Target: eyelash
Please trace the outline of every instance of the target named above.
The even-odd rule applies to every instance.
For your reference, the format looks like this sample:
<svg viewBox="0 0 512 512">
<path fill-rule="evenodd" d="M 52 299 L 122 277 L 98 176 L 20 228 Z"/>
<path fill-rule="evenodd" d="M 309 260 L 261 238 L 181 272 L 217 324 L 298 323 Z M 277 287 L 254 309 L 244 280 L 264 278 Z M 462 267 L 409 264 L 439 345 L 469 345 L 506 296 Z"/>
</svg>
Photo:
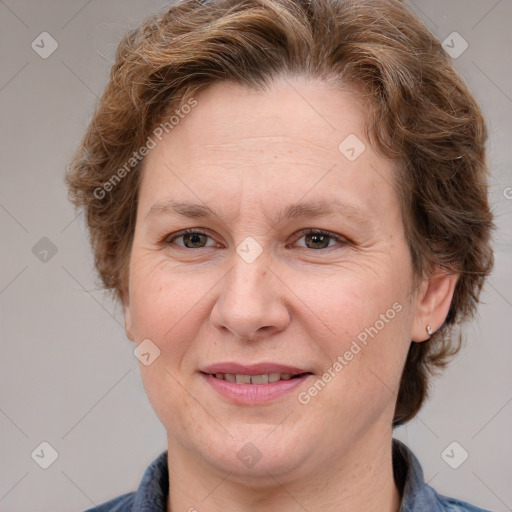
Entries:
<svg viewBox="0 0 512 512">
<path fill-rule="evenodd" d="M 299 231 L 297 234 L 302 235 L 296 240 L 299 240 L 305 236 L 310 235 L 323 235 L 335 240 L 338 244 L 344 246 L 350 244 L 349 240 L 341 236 L 325 230 L 314 228 L 310 228 Z M 180 238 L 188 234 L 200 234 L 212 238 L 206 231 L 196 228 L 191 229 L 187 229 L 174 234 L 168 235 L 162 240 L 163 245 L 167 246 L 172 245 L 172 241 L 178 238 Z M 319 251 L 329 249 L 333 247 L 329 246 L 321 249 L 314 249 L 306 247 L 300 247 L 303 249 L 308 249 L 314 251 Z M 177 245 L 183 249 L 210 249 L 211 247 L 189 248 L 185 246 Z"/>
</svg>

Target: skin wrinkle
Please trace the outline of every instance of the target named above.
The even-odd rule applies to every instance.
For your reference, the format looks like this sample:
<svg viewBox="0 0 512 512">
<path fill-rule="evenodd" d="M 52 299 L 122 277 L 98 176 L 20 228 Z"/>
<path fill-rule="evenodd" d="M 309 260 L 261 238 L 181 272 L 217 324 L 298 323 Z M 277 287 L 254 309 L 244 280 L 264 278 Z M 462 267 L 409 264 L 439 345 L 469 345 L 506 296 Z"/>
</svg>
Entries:
<svg viewBox="0 0 512 512">
<path fill-rule="evenodd" d="M 371 235 L 367 235 L 364 239 L 359 239 L 356 245 L 348 244 L 344 249 L 344 260 L 336 261 L 337 255 L 333 251 L 331 255 L 321 256 L 316 256 L 314 260 L 317 266 L 320 265 L 329 266 L 331 270 L 337 268 L 344 269 L 355 269 L 362 266 L 357 260 L 358 255 L 367 253 L 367 260 L 375 260 L 375 263 L 379 263 L 379 258 L 386 254 L 384 249 L 378 249 L 378 241 L 372 240 Z M 155 250 L 164 251 L 167 249 L 155 243 L 145 247 L 149 255 Z M 264 251 L 270 250 L 272 254 L 276 254 L 275 246 L 266 243 L 259 237 L 260 243 Z M 377 279 L 382 268 L 375 268 L 371 264 L 367 269 L 371 270 Z M 336 226 L 335 222 L 329 223 L 329 217 L 324 217 L 323 224 Z M 259 233 L 252 229 L 252 235 L 257 236 Z M 276 232 L 278 235 L 280 226 L 276 225 Z M 286 261 L 286 253 L 280 258 Z M 189 261 L 188 257 L 184 260 L 184 265 Z M 297 236 L 294 236 L 293 242 L 295 245 Z M 304 255 L 303 258 L 308 261 L 308 255 Z M 235 243 L 225 244 L 235 246 Z M 221 253 L 218 258 L 224 257 Z M 168 262 L 161 261 L 162 265 Z M 304 271 L 309 271 L 306 266 Z M 296 265 L 302 265 L 299 261 Z M 311 256 L 309 256 L 309 261 L 311 261 Z M 161 238 L 156 236 L 155 239 Z M 229 257 L 226 253 L 225 257 Z"/>
<path fill-rule="evenodd" d="M 366 229 L 366 237 L 372 236 L 376 230 L 376 221 L 369 216 L 367 212 L 352 204 L 344 202 L 338 202 L 336 198 L 331 197 L 320 201 L 303 201 L 280 208 L 277 215 L 268 214 L 268 209 L 264 209 L 264 214 L 272 229 L 278 230 L 280 223 L 290 222 L 304 218 L 315 218 L 340 222 L 354 223 L 353 231 L 356 227 Z M 218 219 L 226 227 L 226 222 L 232 222 L 238 218 L 239 214 L 235 212 L 230 216 L 218 213 L 203 204 L 183 202 L 171 200 L 161 200 L 152 205 L 144 217 L 147 221 L 149 216 L 159 216 L 166 215 L 177 219 L 181 217 L 188 218 L 195 218 L 208 220 L 210 218 Z M 358 244 L 362 242 L 359 237 Z"/>
<path fill-rule="evenodd" d="M 267 148 L 270 149 L 272 144 L 277 144 L 280 151 L 283 149 L 283 145 L 290 144 L 296 144 L 300 140 L 291 138 L 285 135 L 277 136 L 270 136 L 247 137 L 236 139 L 233 141 L 216 144 L 205 144 L 203 145 L 205 149 L 210 149 L 214 151 L 219 150 L 239 149 L 243 150 L 247 150 L 251 148 L 244 148 L 244 146 L 236 141 L 244 141 L 251 143 L 255 141 L 260 142 L 264 142 L 267 144 Z M 324 152 L 333 157 L 337 157 L 339 153 L 338 148 L 327 148 L 321 144 L 313 143 L 310 141 L 304 139 L 300 141 L 303 147 L 309 147 Z"/>
</svg>

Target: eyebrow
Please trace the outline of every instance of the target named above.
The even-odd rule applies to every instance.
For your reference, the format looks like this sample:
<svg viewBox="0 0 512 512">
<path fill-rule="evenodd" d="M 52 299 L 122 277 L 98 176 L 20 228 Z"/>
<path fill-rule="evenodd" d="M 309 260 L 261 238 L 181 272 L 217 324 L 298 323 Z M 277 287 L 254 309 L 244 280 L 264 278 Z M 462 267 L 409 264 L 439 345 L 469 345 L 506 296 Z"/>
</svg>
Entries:
<svg viewBox="0 0 512 512">
<path fill-rule="evenodd" d="M 308 201 L 291 204 L 279 210 L 275 217 L 270 217 L 266 212 L 265 214 L 272 222 L 277 223 L 282 222 L 283 219 L 314 218 L 335 214 L 339 214 L 345 217 L 353 219 L 361 223 L 368 223 L 369 217 L 362 208 L 352 204 L 344 202 L 338 199 L 327 200 Z M 156 214 L 165 214 L 190 218 L 208 218 L 215 217 L 220 218 L 222 217 L 209 207 L 203 204 L 171 200 L 154 204 L 146 214 L 146 218 Z"/>
</svg>

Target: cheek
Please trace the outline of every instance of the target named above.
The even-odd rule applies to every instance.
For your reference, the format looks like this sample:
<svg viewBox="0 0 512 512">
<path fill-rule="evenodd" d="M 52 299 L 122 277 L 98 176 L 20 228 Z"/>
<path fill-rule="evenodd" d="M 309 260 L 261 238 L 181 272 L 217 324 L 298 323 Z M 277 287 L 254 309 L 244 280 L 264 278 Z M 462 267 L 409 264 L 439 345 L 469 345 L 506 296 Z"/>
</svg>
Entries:
<svg viewBox="0 0 512 512">
<path fill-rule="evenodd" d="M 394 252 L 394 257 L 380 260 L 378 265 L 359 265 L 323 281 L 321 289 L 310 284 L 304 289 L 304 297 L 308 297 L 308 307 L 318 313 L 317 330 L 310 329 L 309 334 L 317 343 L 322 345 L 323 351 L 330 358 L 325 369 L 335 376 L 329 386 L 332 391 L 331 401 L 337 402 L 340 411 L 348 412 L 341 402 L 350 403 L 349 409 L 362 410 L 371 402 L 377 409 L 396 397 L 402 369 L 410 342 L 410 325 L 412 321 L 412 305 L 410 297 L 411 278 L 407 248 L 403 245 L 400 251 Z M 333 367 L 335 360 L 340 364 Z M 319 332 L 327 334 L 320 337 Z"/>
<path fill-rule="evenodd" d="M 302 282 L 300 295 L 307 307 L 317 314 L 317 323 L 324 323 L 327 338 L 336 346 L 342 340 L 352 340 L 376 323 L 379 331 L 390 330 L 388 326 L 401 324 L 405 319 L 404 310 L 409 304 L 409 285 L 406 269 L 402 272 L 398 271 L 391 262 L 387 264 L 381 262 L 377 265 L 353 265 L 331 275 L 320 281 L 297 276 L 294 282 Z"/>
<path fill-rule="evenodd" d="M 208 292 L 211 286 L 203 273 L 186 273 L 167 268 L 164 258 L 150 257 L 133 258 L 130 271 L 130 306 L 133 325 L 137 340 L 149 338 L 159 345 L 165 340 L 179 336 L 184 328 L 190 328 L 194 323 L 189 320 L 201 309 L 201 300 Z"/>
<path fill-rule="evenodd" d="M 323 418 L 328 416 L 331 424 L 343 426 L 345 439 L 354 439 L 373 425 L 379 423 L 387 427 L 391 424 L 403 366 L 410 341 L 407 332 L 407 327 L 410 317 L 410 309 L 404 301 L 393 301 L 395 294 L 381 295 L 354 295 L 354 301 L 348 300 L 345 295 L 340 293 L 338 298 L 343 307 L 337 310 L 333 309 L 333 319 L 330 324 L 336 334 L 321 340 L 317 336 L 315 339 L 329 359 L 324 368 L 324 373 L 307 388 L 298 398 L 307 420 L 315 424 L 314 418 Z M 337 429 L 331 429 L 325 436 L 332 436 L 333 443 L 340 433 Z M 354 287 L 354 293 L 361 289 Z M 369 297 L 380 297 L 373 300 Z"/>
<path fill-rule="evenodd" d="M 181 392 L 188 385 L 182 371 L 183 361 L 190 348 L 192 340 L 196 339 L 199 322 L 193 320 L 203 313 L 203 303 L 201 299 L 211 287 L 203 276 L 172 271 L 158 258 L 135 254 L 132 260 L 130 271 L 130 306 L 134 332 L 137 343 L 149 338 L 159 349 L 161 353 L 150 366 L 139 364 L 142 381 L 150 403 L 163 424 L 167 426 L 172 425 L 175 433 L 181 432 L 182 438 L 187 438 L 187 429 L 196 429 L 201 423 L 198 418 L 197 405 L 188 393 Z M 176 421 L 176 411 L 180 411 L 180 421 Z"/>
</svg>

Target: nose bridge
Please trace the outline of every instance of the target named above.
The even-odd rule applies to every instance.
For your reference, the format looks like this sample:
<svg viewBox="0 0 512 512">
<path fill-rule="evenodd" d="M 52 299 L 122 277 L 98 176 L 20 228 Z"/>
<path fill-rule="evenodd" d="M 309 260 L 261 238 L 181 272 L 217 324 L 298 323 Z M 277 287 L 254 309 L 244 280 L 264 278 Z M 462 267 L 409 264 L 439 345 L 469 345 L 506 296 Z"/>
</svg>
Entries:
<svg viewBox="0 0 512 512">
<path fill-rule="evenodd" d="M 262 307 L 270 298 L 272 285 L 269 281 L 269 277 L 270 272 L 267 266 L 269 262 L 267 255 L 262 253 L 258 256 L 254 258 L 254 248 L 250 246 L 250 242 L 242 242 L 237 249 L 237 254 L 234 255 L 232 268 L 227 278 L 224 294 L 226 298 L 228 294 L 237 303 L 244 301 L 247 307 L 255 310 Z M 245 257 L 251 254 L 251 258 Z"/>
<path fill-rule="evenodd" d="M 270 283 L 268 283 L 269 271 L 267 267 L 271 262 L 271 256 L 268 247 L 264 247 L 264 242 L 260 237 L 260 241 L 256 240 L 247 229 L 244 233 L 240 232 L 238 236 L 243 237 L 234 248 L 232 262 L 232 268 L 227 280 L 229 291 L 243 296 L 245 291 L 250 297 L 253 293 L 263 294 L 267 291 Z M 251 225 L 253 233 L 256 230 Z M 253 225 L 252 219 L 248 222 Z M 262 285 L 266 282 L 266 287 Z"/>
<path fill-rule="evenodd" d="M 285 328 L 289 319 L 288 311 L 280 299 L 279 282 L 268 267 L 270 262 L 267 254 L 262 252 L 254 259 L 254 251 L 250 258 L 245 257 L 252 252 L 251 242 L 247 240 L 248 246 L 247 252 L 237 253 L 241 249 L 247 249 L 242 242 L 233 257 L 233 265 L 225 279 L 212 312 L 212 320 L 217 328 L 229 330 L 238 337 L 246 339 L 253 339 L 264 331 L 268 333 L 275 330 L 281 330 Z"/>
</svg>

